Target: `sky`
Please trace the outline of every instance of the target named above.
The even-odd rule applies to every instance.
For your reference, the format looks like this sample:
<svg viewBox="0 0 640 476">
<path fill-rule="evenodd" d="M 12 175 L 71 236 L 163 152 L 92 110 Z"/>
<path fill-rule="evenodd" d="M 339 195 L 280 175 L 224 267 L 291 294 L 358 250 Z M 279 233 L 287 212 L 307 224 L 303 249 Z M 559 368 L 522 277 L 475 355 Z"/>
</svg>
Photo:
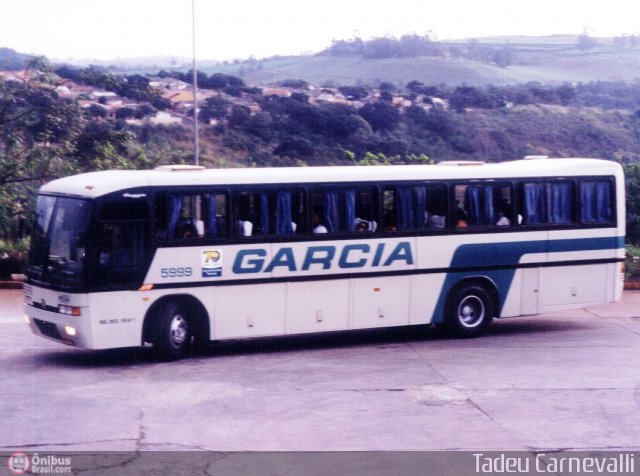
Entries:
<svg viewBox="0 0 640 476">
<path fill-rule="evenodd" d="M 331 41 L 358 37 L 365 39 L 390 35 L 397 37 L 407 33 L 426 34 L 438 40 L 510 35 L 588 34 L 599 37 L 640 34 L 640 1 L 636 0 L 364 0 L 320 0 L 306 2 L 290 0 L 2 0 L 0 11 L 0 47 L 8 47 L 24 53 L 45 55 L 51 59 L 120 59 L 147 56 L 175 56 L 188 58 L 192 57 L 192 1 L 195 5 L 196 57 L 201 60 L 221 60 L 317 52 L 331 45 Z"/>
</svg>

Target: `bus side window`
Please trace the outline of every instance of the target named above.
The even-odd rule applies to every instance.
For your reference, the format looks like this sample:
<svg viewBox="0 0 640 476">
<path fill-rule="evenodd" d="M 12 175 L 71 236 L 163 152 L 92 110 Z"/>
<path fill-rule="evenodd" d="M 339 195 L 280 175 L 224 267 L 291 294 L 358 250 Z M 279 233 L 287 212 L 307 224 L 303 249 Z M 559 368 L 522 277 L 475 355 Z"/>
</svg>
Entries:
<svg viewBox="0 0 640 476">
<path fill-rule="evenodd" d="M 157 219 L 156 223 L 158 231 L 157 238 L 162 241 L 170 241 L 202 237 L 204 234 L 204 223 L 201 218 L 202 216 L 202 197 L 199 195 L 191 195 L 175 193 L 162 194 L 158 196 L 156 204 L 156 213 Z"/>
<path fill-rule="evenodd" d="M 222 192 L 210 192 L 212 193 L 194 194 L 168 193 L 158 195 L 156 202 L 156 216 L 157 238 L 161 241 L 189 240 L 207 238 L 222 238 L 227 236 L 226 212 L 227 208 L 226 201 L 226 194 Z"/>
<path fill-rule="evenodd" d="M 424 186 L 405 186 L 403 185 L 384 190 L 383 194 L 384 226 L 384 231 L 389 232 L 424 229 L 428 220 L 428 216 L 426 204 L 426 191 Z"/>
<path fill-rule="evenodd" d="M 96 276 L 96 280 L 113 283 L 122 283 L 141 278 L 137 275 L 142 270 L 147 257 L 148 250 L 147 246 L 149 231 L 149 208 L 146 201 L 134 202 L 109 201 L 102 204 L 98 220 L 98 241 L 94 258 L 99 267 Z"/>
<path fill-rule="evenodd" d="M 562 180 L 550 182 L 539 182 L 523 183 L 521 186 L 521 193 L 523 225 L 538 225 L 542 224 L 553 225 L 565 225 L 574 223 L 574 212 L 575 204 L 574 187 L 573 182 Z"/>
<path fill-rule="evenodd" d="M 279 190 L 266 190 L 262 191 L 242 191 L 237 195 L 236 218 L 236 227 L 239 237 L 271 235 L 293 235 L 301 232 L 305 216 L 303 195 L 301 191 Z"/>
<path fill-rule="evenodd" d="M 609 223 L 613 221 L 612 190 L 612 183 L 608 180 L 583 180 L 580 184 L 580 217 L 582 223 Z"/>
<path fill-rule="evenodd" d="M 484 227 L 499 226 L 504 227 L 509 226 L 514 222 L 512 200 L 511 186 L 481 182 L 477 183 L 456 185 L 454 189 L 455 202 L 456 206 L 454 210 L 454 223 L 456 227 Z"/>
</svg>

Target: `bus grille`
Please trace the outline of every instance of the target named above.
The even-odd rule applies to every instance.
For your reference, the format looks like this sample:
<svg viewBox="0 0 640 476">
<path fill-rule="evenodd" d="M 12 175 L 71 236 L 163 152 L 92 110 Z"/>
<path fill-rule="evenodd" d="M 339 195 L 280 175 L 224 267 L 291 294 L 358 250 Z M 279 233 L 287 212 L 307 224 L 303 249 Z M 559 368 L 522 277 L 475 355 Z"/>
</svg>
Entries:
<svg viewBox="0 0 640 476">
<path fill-rule="evenodd" d="M 33 319 L 33 320 L 42 334 L 48 337 L 53 338 L 58 340 L 62 340 L 62 337 L 59 332 L 56 324 L 49 322 L 43 321 L 39 319 Z"/>
</svg>

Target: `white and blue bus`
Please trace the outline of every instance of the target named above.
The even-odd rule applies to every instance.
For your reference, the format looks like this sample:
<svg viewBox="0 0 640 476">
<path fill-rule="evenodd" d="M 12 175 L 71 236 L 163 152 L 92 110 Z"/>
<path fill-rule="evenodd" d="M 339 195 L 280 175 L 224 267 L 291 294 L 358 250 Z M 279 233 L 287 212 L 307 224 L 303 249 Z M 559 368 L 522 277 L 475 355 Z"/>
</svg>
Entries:
<svg viewBox="0 0 640 476">
<path fill-rule="evenodd" d="M 442 324 L 459 336 L 476 336 L 485 331 L 492 318 L 539 314 L 615 301 L 621 298 L 625 225 L 623 169 L 616 162 L 591 159 L 554 159 L 532 157 L 505 163 L 449 162 L 433 165 L 370 167 L 330 167 L 210 170 L 191 166 L 164 166 L 150 171 L 107 171 L 78 175 L 49 182 L 40 189 L 25 288 L 27 321 L 35 334 L 80 348 L 97 349 L 152 345 L 161 358 L 180 358 L 192 348 L 217 340 L 420 324 Z"/>
</svg>

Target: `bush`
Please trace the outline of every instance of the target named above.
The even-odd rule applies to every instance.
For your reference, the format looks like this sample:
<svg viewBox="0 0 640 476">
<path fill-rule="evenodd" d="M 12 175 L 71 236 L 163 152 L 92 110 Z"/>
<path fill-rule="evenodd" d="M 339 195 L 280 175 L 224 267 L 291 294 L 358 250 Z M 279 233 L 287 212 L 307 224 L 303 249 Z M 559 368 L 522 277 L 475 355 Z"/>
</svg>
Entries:
<svg viewBox="0 0 640 476">
<path fill-rule="evenodd" d="M 30 240 L 26 239 L 11 241 L 0 240 L 0 280 L 6 280 L 10 279 L 12 274 L 20 274 L 26 271 L 27 256 Z"/>
</svg>

